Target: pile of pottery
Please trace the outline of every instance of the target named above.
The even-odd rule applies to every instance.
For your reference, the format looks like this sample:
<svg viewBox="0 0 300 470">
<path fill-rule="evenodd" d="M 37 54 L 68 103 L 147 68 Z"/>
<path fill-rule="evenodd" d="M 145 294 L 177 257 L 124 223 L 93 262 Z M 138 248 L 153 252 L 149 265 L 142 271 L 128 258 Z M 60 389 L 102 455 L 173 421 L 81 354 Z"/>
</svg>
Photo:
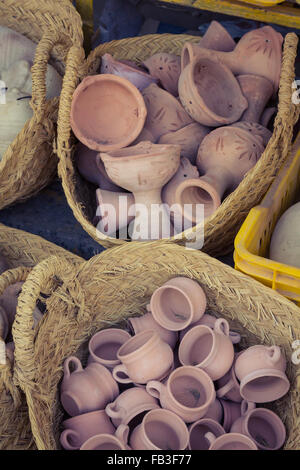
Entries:
<svg viewBox="0 0 300 470">
<path fill-rule="evenodd" d="M 285 428 L 280 418 L 270 409 L 255 406 L 279 399 L 288 392 L 290 384 L 285 372 L 286 362 L 278 346 L 255 345 L 240 351 L 234 349 L 241 339 L 239 334 L 229 330 L 229 325 L 225 319 L 206 314 L 206 296 L 200 285 L 195 280 L 176 276 L 154 291 L 146 315 L 129 318 L 127 330 L 112 328 L 101 330 L 90 339 L 87 365 L 84 369 L 78 357 L 69 357 L 64 364 L 64 374 L 60 390 L 61 404 L 70 417 L 62 422 L 61 445 L 68 450 L 186 450 L 276 450 L 283 446 L 286 436 Z"/>
<path fill-rule="evenodd" d="M 74 133 L 80 141 L 75 158 L 78 170 L 85 179 L 97 185 L 96 198 L 98 206 L 94 222 L 102 233 L 136 240 L 167 238 L 197 224 L 213 214 L 224 198 L 237 187 L 246 174 L 260 158 L 271 135 L 267 127 L 275 108 L 266 107 L 271 99 L 276 99 L 279 84 L 283 37 L 270 26 L 247 32 L 237 44 L 220 24 L 214 20 L 199 43 L 185 43 L 180 57 L 166 52 L 156 53 L 141 65 L 128 61 L 115 59 L 109 54 L 103 55 L 100 74 L 86 77 L 74 92 L 71 110 L 71 125 Z"/>
</svg>

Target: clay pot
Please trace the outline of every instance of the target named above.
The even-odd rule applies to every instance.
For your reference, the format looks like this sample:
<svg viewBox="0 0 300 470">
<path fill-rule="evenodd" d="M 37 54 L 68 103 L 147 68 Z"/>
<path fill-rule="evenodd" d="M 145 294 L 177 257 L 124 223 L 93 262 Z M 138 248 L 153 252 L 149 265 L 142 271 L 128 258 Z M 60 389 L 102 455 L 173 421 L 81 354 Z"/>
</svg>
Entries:
<svg viewBox="0 0 300 470">
<path fill-rule="evenodd" d="M 282 49 L 283 37 L 270 26 L 263 26 L 265 27 L 250 31 L 242 37 L 232 52 L 228 52 L 212 51 L 191 43 L 186 43 L 183 48 L 181 58 L 181 68 L 182 70 L 196 58 L 199 59 L 216 57 L 236 75 L 245 74 L 250 74 L 263 76 L 273 83 L 273 94 L 277 92 L 279 84 L 281 65 Z"/>
<path fill-rule="evenodd" d="M 103 365 L 109 369 L 113 369 L 115 365 L 121 363 L 117 356 L 117 352 L 123 344 L 131 338 L 131 335 L 123 329 L 113 328 L 109 328 L 100 331 L 93 335 L 89 342 L 88 349 L 89 347 L 89 354 L 88 364 L 95 362 Z"/>
<path fill-rule="evenodd" d="M 247 100 L 242 93 L 238 82 L 228 67 L 213 57 L 196 57 L 189 65 L 182 70 L 179 80 L 178 87 L 180 100 L 187 113 L 196 121 L 203 125 L 216 127 L 226 125 L 238 121 L 248 106 Z"/>
<path fill-rule="evenodd" d="M 84 370 L 80 361 L 77 357 L 72 356 L 66 359 L 64 363 L 64 375 L 61 387 L 61 392 L 60 396 L 62 405 L 70 416 L 74 416 L 105 408 L 106 404 L 112 401 L 119 393 L 118 385 L 107 368 L 100 364 L 95 362 L 89 364 Z M 74 368 L 72 373 L 70 369 L 71 363 Z"/>
<path fill-rule="evenodd" d="M 238 451 L 245 450 L 258 450 L 256 444 L 248 437 L 244 435 L 237 433 L 230 433 L 224 434 L 218 437 L 209 431 L 205 436 L 209 442 L 210 446 L 208 450 L 240 450 Z"/>
<path fill-rule="evenodd" d="M 155 321 L 151 312 L 149 312 L 139 317 L 132 317 L 128 319 L 128 321 L 132 328 L 134 334 L 138 334 L 142 331 L 150 329 L 155 330 L 163 341 L 170 345 L 173 350 L 178 338 L 177 332 L 168 330 L 169 329 L 164 328 Z"/>
<path fill-rule="evenodd" d="M 4 256 L 0 254 L 0 275 L 4 272 L 9 269 L 9 265 L 7 260 Z"/>
<path fill-rule="evenodd" d="M 250 122 L 255 122 L 259 123 L 262 114 L 264 110 L 266 105 L 271 97 L 273 93 L 273 85 L 271 81 L 261 76 L 257 75 L 251 75 L 248 74 L 236 76 L 240 86 L 243 94 L 248 102 L 248 107 L 239 120 Z"/>
<path fill-rule="evenodd" d="M 187 332 L 188 331 L 195 326 L 200 325 L 206 325 L 210 327 L 212 329 L 214 329 L 214 326 L 217 319 L 218 318 L 206 313 L 196 322 L 195 322 L 180 332 L 180 342 L 184 336 Z M 233 344 L 236 344 L 240 342 L 241 338 L 240 334 L 231 330 L 229 332 L 229 336 Z"/>
<path fill-rule="evenodd" d="M 237 379 L 235 372 L 235 364 L 237 357 L 242 353 L 235 354 L 235 359 L 233 364 L 230 370 L 222 377 L 217 381 L 216 388 L 217 397 L 226 399 L 234 402 L 241 403 L 243 399 L 240 393 L 240 385 Z"/>
<path fill-rule="evenodd" d="M 151 76 L 159 80 L 164 89 L 176 97 L 178 94 L 178 82 L 181 71 L 181 61 L 180 56 L 173 54 L 163 52 L 155 54 L 142 63 L 148 69 Z"/>
<path fill-rule="evenodd" d="M 260 120 L 260 124 L 265 127 L 268 127 L 270 119 L 271 119 L 273 115 L 276 111 L 276 107 L 268 107 L 270 108 L 266 108 L 263 113 Z"/>
<path fill-rule="evenodd" d="M 235 421 L 232 426 L 230 432 L 240 433 L 245 435 L 252 439 L 260 450 L 277 450 L 281 448 L 285 442 L 286 434 L 285 426 L 279 417 L 271 410 L 264 408 L 252 408 L 247 405 L 249 404 L 242 402 L 242 416 Z"/>
<path fill-rule="evenodd" d="M 215 400 L 216 396 L 213 382 L 206 372 L 191 366 L 184 366 L 176 369 L 171 373 L 165 385 L 158 381 L 149 381 L 146 388 L 147 392 L 159 400 L 162 408 L 169 410 L 180 416 L 187 424 L 201 418 L 205 415 L 209 407 Z"/>
<path fill-rule="evenodd" d="M 163 135 L 159 138 L 158 143 L 161 144 L 169 144 L 180 145 L 181 149 L 181 157 L 187 158 L 193 164 L 195 164 L 198 150 L 199 146 L 204 138 L 210 131 L 210 129 L 195 122 L 182 128 L 177 131 L 173 131 Z"/>
<path fill-rule="evenodd" d="M 95 435 L 91 437 L 81 446 L 80 450 L 131 450 L 127 445 L 129 430 L 128 426 L 121 424 L 117 429 L 114 435 L 108 434 L 103 433 Z"/>
<path fill-rule="evenodd" d="M 223 26 L 217 21 L 213 20 L 210 24 L 204 35 L 198 44 L 203 48 L 216 50 L 219 51 L 230 52 L 235 48 L 236 44 L 234 40 Z"/>
<path fill-rule="evenodd" d="M 183 420 L 180 417 L 168 410 L 162 409 L 157 410 L 152 410 L 144 416 L 142 423 L 134 429 L 130 438 L 130 447 L 134 450 L 183 450 L 187 447 L 189 439 L 189 435 L 187 427 Z"/>
<path fill-rule="evenodd" d="M 189 429 L 189 444 L 188 448 L 191 450 L 208 450 L 210 445 L 209 441 L 205 438 L 205 434 L 209 432 L 213 433 L 214 436 L 218 437 L 226 433 L 221 425 L 217 422 L 211 419 L 204 418 L 197 421 L 192 424 Z"/>
<path fill-rule="evenodd" d="M 218 422 L 219 423 L 223 422 L 223 408 L 221 403 L 219 399 L 217 398 L 216 398 L 213 403 L 212 403 L 208 409 L 208 410 L 204 416 L 204 418 L 209 419 L 211 419 Z"/>
<path fill-rule="evenodd" d="M 230 126 L 233 127 L 237 127 L 251 133 L 252 134 L 261 138 L 262 140 L 263 145 L 265 148 L 272 135 L 272 132 L 265 127 L 257 123 L 248 122 L 244 121 L 240 121 L 235 123 L 234 123 Z"/>
<path fill-rule="evenodd" d="M 234 351 L 232 343 L 229 337 L 229 327 L 228 322 L 224 319 L 217 319 L 213 330 L 207 326 L 203 325 L 196 326 L 186 333 L 179 346 L 178 354 L 181 365 L 192 365 L 202 369 L 215 381 L 221 378 L 231 368 L 234 358 Z"/>
<path fill-rule="evenodd" d="M 157 400 L 150 395 L 147 391 L 142 388 L 137 387 L 133 387 L 125 391 L 118 396 L 115 401 L 107 405 L 105 410 L 107 414 L 111 419 L 114 425 L 118 426 L 122 424 L 128 425 L 134 418 L 140 414 L 153 409 L 158 409 L 160 408 Z"/>
<path fill-rule="evenodd" d="M 172 331 L 179 331 L 201 318 L 205 312 L 206 306 L 206 297 L 205 293 L 199 284 L 195 281 L 191 279 L 183 277 L 176 277 L 164 283 L 162 286 L 155 290 L 151 297 L 150 304 L 151 311 L 154 318 L 162 327 Z"/>
<path fill-rule="evenodd" d="M 226 400 L 220 399 L 220 402 L 222 406 L 223 410 L 223 419 L 221 423 L 226 432 L 229 432 L 233 423 L 241 416 L 241 404 L 239 403 L 234 402 Z"/>
<path fill-rule="evenodd" d="M 279 399 L 287 393 L 290 387 L 289 381 L 285 373 L 286 365 L 286 361 L 278 346 L 271 346 L 255 345 L 245 350 L 237 359 L 235 365 L 235 370 L 236 376 L 240 382 L 240 392 L 242 397 L 246 400 L 257 403 L 267 403 Z"/>
<path fill-rule="evenodd" d="M 178 99 L 176 99 L 173 95 L 154 84 L 152 84 L 142 91 L 147 110 L 147 118 L 145 124 L 145 129 L 150 132 L 156 142 L 161 136 L 170 132 L 174 132 L 194 122 L 184 109 Z"/>
<path fill-rule="evenodd" d="M 132 193 L 108 191 L 97 188 L 96 192 L 97 208 L 96 212 L 97 228 L 101 232 L 108 236 L 116 235 L 116 231 L 125 227 L 134 219 L 135 209 L 134 205 L 135 201 Z"/>
<path fill-rule="evenodd" d="M 122 364 L 116 366 L 113 370 L 113 376 L 119 383 L 131 383 L 131 382 L 144 384 L 151 380 L 160 379 L 170 368 L 173 363 L 173 352 L 171 348 L 168 344 L 161 340 L 160 336 L 153 330 L 147 330 L 139 333 L 127 341 L 119 350 L 117 355 Z M 127 378 L 123 377 L 127 374 Z"/>
<path fill-rule="evenodd" d="M 119 61 L 115 59 L 109 54 L 105 53 L 101 59 L 101 65 L 100 72 L 103 74 L 112 74 L 126 79 L 132 83 L 136 87 L 141 91 L 152 83 L 157 83 L 158 80 L 155 77 L 150 75 L 136 66 L 133 66 L 123 61 Z"/>
<path fill-rule="evenodd" d="M 86 440 L 93 436 L 102 433 L 114 435 L 115 429 L 104 410 L 100 410 L 83 414 L 64 420 L 62 424 L 64 429 L 60 436 L 60 442 L 63 448 L 67 450 L 78 450 Z"/>
<path fill-rule="evenodd" d="M 169 218 L 167 213 L 162 205 L 161 194 L 161 189 L 172 177 L 176 172 L 180 163 L 180 147 L 175 145 L 159 145 L 148 142 L 143 142 L 132 147 L 108 153 L 102 153 L 100 154 L 106 170 L 110 178 L 117 184 L 133 193 L 135 200 L 136 218 L 130 225 L 129 230 L 132 239 L 140 239 L 144 240 L 164 238 L 169 238 L 172 230 Z"/>
<path fill-rule="evenodd" d="M 108 151 L 117 149 L 128 146 L 135 140 L 142 130 L 146 119 L 147 112 L 143 98 L 138 89 L 126 79 L 110 74 L 104 74 L 85 77 L 75 91 L 73 95 L 70 118 L 71 127 L 74 133 L 79 140 L 91 149 L 99 151 Z"/>
</svg>

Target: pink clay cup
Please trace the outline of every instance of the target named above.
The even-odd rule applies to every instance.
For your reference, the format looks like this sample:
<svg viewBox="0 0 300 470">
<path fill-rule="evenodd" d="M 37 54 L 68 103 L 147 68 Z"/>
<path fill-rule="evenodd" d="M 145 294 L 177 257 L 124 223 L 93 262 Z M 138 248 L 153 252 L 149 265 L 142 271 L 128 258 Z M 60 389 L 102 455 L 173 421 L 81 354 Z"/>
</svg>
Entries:
<svg viewBox="0 0 300 470">
<path fill-rule="evenodd" d="M 120 348 L 127 340 L 131 338 L 130 334 L 124 330 L 116 328 L 109 328 L 100 331 L 92 336 L 89 342 L 89 351 L 90 355 L 87 363 L 96 362 L 101 364 L 110 369 L 113 369 L 114 366 L 120 363 L 120 361 L 117 356 L 117 353 Z"/>
<path fill-rule="evenodd" d="M 176 331 L 172 331 L 168 330 L 157 323 L 152 314 L 153 313 L 149 312 L 139 317 L 132 317 L 128 319 L 128 321 L 133 330 L 134 334 L 140 333 L 142 331 L 149 329 L 155 330 L 159 335 L 163 341 L 169 344 L 173 350 L 178 339 L 178 335 Z"/>
<path fill-rule="evenodd" d="M 236 433 L 232 433 L 224 434 L 218 437 L 216 437 L 213 433 L 209 432 L 205 436 L 210 443 L 209 450 L 258 450 L 256 444 L 248 437 L 241 434 Z"/>
<path fill-rule="evenodd" d="M 182 340 L 184 336 L 189 330 L 195 326 L 200 325 L 204 325 L 208 326 L 212 329 L 214 329 L 215 321 L 216 323 L 217 318 L 212 315 L 208 314 L 205 313 L 199 320 L 190 325 L 186 328 L 184 330 L 180 331 L 179 338 L 180 336 L 180 340 Z M 241 337 L 240 334 L 234 331 L 230 330 L 229 335 L 231 340 L 233 344 L 237 344 L 241 341 Z"/>
<path fill-rule="evenodd" d="M 102 433 L 94 436 L 89 439 L 81 446 L 80 450 L 131 450 L 127 445 L 129 430 L 128 426 L 122 424 L 118 428 L 115 433 L 115 435 L 113 435 Z"/>
<path fill-rule="evenodd" d="M 192 424 L 189 429 L 189 444 L 188 448 L 191 450 L 208 450 L 210 445 L 209 441 L 205 437 L 206 433 L 210 432 L 214 434 L 214 436 L 218 437 L 226 433 L 221 425 L 217 422 L 211 419 L 204 418 L 197 421 Z"/>
</svg>

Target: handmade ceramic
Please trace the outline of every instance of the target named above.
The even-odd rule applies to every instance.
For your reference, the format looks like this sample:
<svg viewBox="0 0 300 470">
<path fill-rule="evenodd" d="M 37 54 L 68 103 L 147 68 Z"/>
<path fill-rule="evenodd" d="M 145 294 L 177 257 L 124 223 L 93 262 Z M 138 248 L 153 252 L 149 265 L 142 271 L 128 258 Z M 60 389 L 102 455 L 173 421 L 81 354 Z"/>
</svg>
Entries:
<svg viewBox="0 0 300 470">
<path fill-rule="evenodd" d="M 223 408 L 221 403 L 219 399 L 217 397 L 212 404 L 209 407 L 205 415 L 204 414 L 204 418 L 211 419 L 218 422 L 219 423 L 223 422 Z"/>
<path fill-rule="evenodd" d="M 119 394 L 119 390 L 118 385 L 107 368 L 96 362 L 88 364 L 84 370 L 79 359 L 75 356 L 71 356 L 64 361 L 64 375 L 61 386 L 60 393 L 61 402 L 63 407 L 70 416 L 74 416 L 92 411 L 101 410 Z M 71 366 L 75 369 L 71 372 Z"/>
<path fill-rule="evenodd" d="M 242 416 L 235 421 L 232 426 L 230 432 L 240 433 L 245 435 L 252 439 L 260 450 L 278 450 L 283 446 L 286 436 L 286 430 L 284 425 L 280 418 L 271 410 L 264 408 L 249 408 L 243 401 L 242 406 Z"/>
<path fill-rule="evenodd" d="M 248 107 L 248 102 L 242 93 L 238 82 L 228 67 L 213 57 L 196 58 L 191 63 L 182 70 L 179 80 L 178 87 L 180 100 L 187 113 L 196 121 L 203 125 L 216 127 L 230 124 L 237 121 Z"/>
<path fill-rule="evenodd" d="M 159 335 L 153 330 L 145 330 L 130 338 L 126 343 L 122 345 L 117 354 L 118 358 L 122 364 L 114 367 L 113 372 L 113 376 L 119 383 L 130 383 L 132 382 L 144 384 L 151 380 L 159 379 L 168 371 L 173 363 L 173 352 L 171 347 L 161 339 Z"/>
<path fill-rule="evenodd" d="M 269 257 L 273 260 L 288 265 L 300 268 L 300 246 L 299 242 L 300 236 L 300 201 L 290 207 L 282 214 L 277 223 L 273 232 L 270 245 L 270 252 Z"/>
<path fill-rule="evenodd" d="M 175 145 L 160 145 L 149 142 L 142 142 L 137 145 L 113 152 L 100 154 L 106 170 L 110 178 L 117 184 L 133 193 L 135 201 L 135 217 L 133 227 L 129 226 L 129 232 L 132 239 L 143 240 L 165 238 L 169 238 L 172 232 L 172 227 L 167 213 L 162 205 L 161 194 L 161 189 L 172 177 L 176 172 L 180 163 L 180 147 Z"/>
<path fill-rule="evenodd" d="M 240 385 L 237 379 L 235 372 L 235 364 L 237 357 L 242 353 L 236 353 L 234 361 L 232 366 L 230 370 L 222 377 L 217 381 L 216 386 L 216 393 L 218 398 L 223 398 L 234 402 L 241 403 L 243 399 L 240 393 Z"/>
<path fill-rule="evenodd" d="M 148 69 L 151 76 L 157 78 L 164 89 L 176 97 L 178 94 L 178 82 L 181 71 L 181 61 L 180 57 L 174 54 L 163 52 L 159 52 L 150 57 L 142 63 Z"/>
<path fill-rule="evenodd" d="M 207 302 L 205 293 L 199 284 L 194 280 L 183 277 L 176 277 L 166 282 L 154 291 L 151 297 L 150 304 L 151 311 L 154 318 L 161 326 L 172 331 L 177 331 L 181 330 L 202 317 L 205 311 Z"/>
<path fill-rule="evenodd" d="M 216 396 L 213 382 L 206 372 L 191 366 L 184 366 L 176 369 L 171 373 L 165 385 L 158 381 L 149 381 L 146 388 L 147 392 L 159 400 L 162 408 L 172 411 L 183 419 L 187 424 L 201 418 L 205 415 L 209 407 L 215 400 Z"/>
<path fill-rule="evenodd" d="M 236 433 L 230 433 L 224 434 L 218 437 L 209 431 L 205 436 L 209 442 L 210 446 L 208 450 L 237 450 L 241 451 L 245 450 L 249 451 L 250 450 L 258 450 L 256 444 L 248 437 L 242 434 Z"/>
<path fill-rule="evenodd" d="M 157 139 L 154 137 L 150 131 L 144 127 L 144 128 L 137 138 L 133 143 L 133 145 L 135 145 L 142 142 L 147 141 L 154 143 L 155 143 Z"/>
<path fill-rule="evenodd" d="M 241 403 L 234 402 L 227 400 L 220 399 L 220 402 L 222 406 L 223 410 L 223 419 L 221 423 L 226 432 L 229 432 L 233 423 L 241 416 Z"/>
<path fill-rule="evenodd" d="M 227 320 L 219 318 L 215 323 L 214 330 L 205 325 L 200 325 L 196 326 L 186 333 L 179 346 L 178 354 L 181 365 L 191 365 L 203 369 L 214 381 L 220 379 L 231 368 L 234 358 L 234 351 L 232 343 L 229 337 L 229 326 Z"/>
<path fill-rule="evenodd" d="M 120 363 L 120 361 L 117 356 L 117 352 L 123 344 L 131 338 L 131 335 L 123 329 L 115 328 L 107 328 L 100 331 L 93 335 L 89 342 L 88 348 L 89 352 L 88 364 L 95 362 L 103 365 L 109 369 L 113 369 L 114 366 Z"/>
<path fill-rule="evenodd" d="M 129 64 L 122 61 L 119 61 L 114 58 L 109 53 L 105 53 L 101 59 L 101 65 L 100 72 L 103 74 L 112 74 L 126 79 L 129 81 L 141 91 L 152 83 L 157 83 L 157 79 L 154 75 L 150 75 L 138 67 Z"/>
<path fill-rule="evenodd" d="M 209 441 L 205 437 L 205 435 L 208 431 L 214 434 L 214 436 L 218 437 L 226 433 L 221 425 L 217 422 L 211 419 L 204 418 L 197 421 L 192 424 L 189 429 L 189 444 L 188 448 L 191 450 L 208 450 L 210 445 Z"/>
<path fill-rule="evenodd" d="M 125 79 L 111 74 L 86 76 L 76 89 L 73 95 L 71 108 L 70 121 L 73 132 L 80 141 L 91 149 L 99 151 L 109 151 L 118 149 L 129 145 L 135 140 L 142 130 L 146 119 L 147 112 L 143 98 L 140 92 L 132 83 Z"/>
<path fill-rule="evenodd" d="M 213 329 L 217 318 L 212 315 L 208 314 L 205 313 L 201 318 L 180 332 L 180 342 L 184 336 L 187 332 L 188 331 L 195 326 L 200 325 L 206 325 Z M 233 344 L 237 344 L 240 342 L 241 338 L 240 334 L 231 330 L 229 332 L 229 336 Z"/>
<path fill-rule="evenodd" d="M 262 140 L 263 145 L 265 148 L 272 135 L 272 132 L 262 125 L 258 123 L 254 122 L 239 121 L 239 122 L 234 123 L 230 126 L 233 127 L 237 127 L 251 133 L 252 134 L 261 138 Z"/>
<path fill-rule="evenodd" d="M 159 409 L 158 401 L 145 390 L 142 388 L 137 387 L 133 387 L 121 393 L 115 400 L 115 401 L 107 405 L 105 410 L 107 415 L 111 418 L 112 421 L 115 426 L 119 426 L 121 424 L 129 425 L 130 422 L 137 416 L 147 411 L 155 409 Z"/>
<path fill-rule="evenodd" d="M 97 410 L 97 411 L 86 413 L 67 419 L 62 422 L 63 430 L 60 436 L 60 442 L 63 448 L 67 450 L 78 450 L 86 440 L 98 434 L 109 434 L 114 435 L 115 429 L 105 411 L 103 410 Z"/>
<path fill-rule="evenodd" d="M 152 410 L 147 413 L 143 419 L 142 423 L 133 430 L 130 439 L 130 447 L 134 450 L 183 450 L 187 448 L 189 439 L 189 435 L 187 427 L 183 420 L 173 412 L 163 409 Z"/>
<path fill-rule="evenodd" d="M 243 94 L 248 102 L 248 107 L 239 120 L 250 122 L 255 122 L 259 123 L 262 114 L 267 104 L 273 93 L 273 85 L 271 81 L 259 75 L 254 75 L 246 74 L 237 76 L 237 79 L 241 88 Z"/>
<path fill-rule="evenodd" d="M 242 397 L 246 400 L 257 403 L 267 403 L 279 399 L 287 393 L 290 387 L 289 381 L 285 373 L 286 365 L 286 361 L 281 351 L 280 347 L 276 346 L 255 345 L 245 350 L 237 359 L 235 365 L 235 370 L 236 376 L 240 382 L 240 392 Z"/>
<path fill-rule="evenodd" d="M 103 190 L 98 188 L 96 191 L 96 197 L 97 207 L 96 211 L 97 225 L 97 229 L 101 232 L 107 235 L 116 235 L 116 231 L 125 227 L 134 219 L 135 209 L 135 202 L 133 193 L 109 191 Z"/>
<path fill-rule="evenodd" d="M 106 433 L 102 433 L 95 435 L 91 437 L 86 441 L 83 444 L 80 448 L 80 450 L 116 450 L 114 451 L 123 450 L 131 450 L 127 445 L 129 430 L 128 426 L 121 424 L 117 429 L 114 435 Z"/>
<path fill-rule="evenodd" d="M 0 254 L 0 275 L 4 272 L 9 269 L 9 264 L 5 256 L 4 256 Z"/>
<path fill-rule="evenodd" d="M 213 20 L 210 24 L 204 35 L 198 44 L 202 47 L 207 49 L 211 49 L 220 51 L 229 52 L 235 48 L 236 44 L 234 40 L 223 26 L 217 21 Z"/>
<path fill-rule="evenodd" d="M 265 127 L 268 127 L 270 121 L 272 117 L 276 111 L 277 110 L 276 107 L 268 107 L 270 108 L 266 108 L 263 113 L 260 120 L 260 124 Z"/>
<path fill-rule="evenodd" d="M 177 332 L 168 330 L 169 329 L 164 328 L 155 321 L 151 312 L 145 314 L 137 317 L 131 317 L 127 320 L 132 329 L 133 334 L 137 334 L 142 331 L 150 329 L 156 331 L 163 341 L 170 345 L 173 350 L 178 338 Z"/>
</svg>

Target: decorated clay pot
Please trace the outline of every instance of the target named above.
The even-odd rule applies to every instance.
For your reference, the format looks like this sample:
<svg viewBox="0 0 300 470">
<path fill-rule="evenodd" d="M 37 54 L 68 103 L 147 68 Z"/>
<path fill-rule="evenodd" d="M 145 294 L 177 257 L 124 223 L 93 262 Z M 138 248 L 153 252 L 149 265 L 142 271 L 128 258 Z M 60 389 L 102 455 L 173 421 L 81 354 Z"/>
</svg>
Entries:
<svg viewBox="0 0 300 470">
<path fill-rule="evenodd" d="M 146 119 L 147 112 L 143 98 L 140 92 L 132 83 L 125 79 L 112 74 L 102 74 L 85 77 L 73 94 L 71 109 L 70 121 L 73 132 L 79 140 L 91 149 L 99 151 L 109 151 L 128 146 L 135 140 L 142 130 Z"/>
<path fill-rule="evenodd" d="M 97 229 L 106 235 L 113 236 L 111 235 L 116 235 L 116 231 L 125 227 L 134 219 L 135 209 L 134 205 L 135 201 L 132 193 L 108 191 L 97 188 L 96 193 L 97 208 L 96 213 Z"/>
<path fill-rule="evenodd" d="M 180 332 L 180 340 L 183 340 L 182 339 L 187 332 L 188 331 L 195 326 L 200 325 L 206 325 L 213 329 L 217 318 L 212 315 L 208 314 L 205 313 L 201 318 Z M 240 342 L 241 338 L 240 334 L 231 330 L 229 332 L 229 336 L 233 344 L 236 344 Z"/>
<path fill-rule="evenodd" d="M 96 362 L 103 365 L 109 369 L 113 369 L 114 366 L 120 363 L 120 361 L 117 356 L 117 353 L 120 348 L 127 340 L 131 338 L 131 335 L 123 329 L 115 328 L 108 328 L 100 331 L 93 335 L 89 342 L 88 349 L 89 347 L 89 356 L 88 363 Z"/>
<path fill-rule="evenodd" d="M 248 102 L 248 107 L 239 120 L 250 122 L 255 122 L 259 123 L 262 114 L 264 110 L 266 105 L 271 97 L 273 92 L 273 85 L 271 81 L 259 75 L 254 75 L 247 74 L 243 75 L 239 75 L 237 79 L 239 83 L 243 94 L 246 98 Z"/>
<path fill-rule="evenodd" d="M 123 450 L 131 450 L 127 445 L 129 430 L 128 426 L 121 424 L 117 429 L 114 435 L 112 435 L 109 433 L 102 433 L 95 435 L 91 437 L 81 446 L 80 450 L 116 450 L 114 451 Z"/>
<path fill-rule="evenodd" d="M 153 317 L 152 313 L 149 312 L 139 317 L 132 317 L 128 319 L 128 321 L 132 328 L 134 334 L 138 334 L 142 331 L 150 329 L 156 331 L 163 341 L 170 345 L 173 350 L 178 338 L 177 331 L 171 331 L 161 326 Z"/>
<path fill-rule="evenodd" d="M 204 418 L 211 419 L 218 422 L 219 423 L 223 422 L 223 408 L 221 403 L 219 399 L 217 397 L 212 404 L 211 404 L 206 413 L 204 416 Z"/>
<path fill-rule="evenodd" d="M 213 20 L 210 24 L 204 35 L 200 40 L 199 44 L 202 48 L 211 49 L 219 51 L 230 52 L 235 48 L 236 44 L 234 40 L 223 26 L 217 21 Z"/>
<path fill-rule="evenodd" d="M 241 403 L 234 402 L 227 400 L 220 399 L 220 402 L 222 406 L 223 410 L 223 419 L 221 423 L 226 432 L 229 432 L 233 423 L 241 416 Z"/>
<path fill-rule="evenodd" d="M 243 400 L 240 393 L 240 385 L 237 379 L 235 372 L 235 364 L 237 357 L 242 353 L 236 353 L 234 361 L 232 366 L 230 370 L 222 377 L 217 381 L 216 386 L 216 392 L 218 398 L 224 398 L 231 401 L 239 403 Z"/>
<path fill-rule="evenodd" d="M 237 127 L 251 133 L 252 135 L 257 136 L 262 139 L 263 146 L 266 147 L 272 135 L 272 132 L 262 125 L 258 123 L 254 122 L 239 121 L 239 122 L 234 123 L 230 126 L 233 127 Z"/>
<path fill-rule="evenodd" d="M 164 89 L 173 95 L 178 97 L 178 82 L 181 70 L 181 61 L 180 56 L 164 52 L 160 52 L 155 54 L 143 62 L 143 65 L 148 69 L 151 76 L 159 80 Z"/>
<path fill-rule="evenodd" d="M 256 444 L 248 437 L 242 434 L 236 433 L 230 433 L 224 434 L 218 437 L 209 431 L 205 436 L 209 442 L 210 446 L 208 450 L 240 450 L 238 451 L 245 450 L 258 450 Z"/>
<path fill-rule="evenodd" d="M 194 280 L 183 277 L 176 277 L 164 283 L 162 286 L 155 290 L 151 297 L 150 304 L 151 311 L 154 318 L 161 326 L 172 331 L 179 331 L 203 316 L 206 308 L 206 297 L 205 293 L 199 284 Z"/>
<path fill-rule="evenodd" d="M 213 433 L 217 437 L 221 436 L 221 435 L 225 434 L 225 431 L 221 425 L 217 422 L 211 419 L 204 418 L 197 421 L 192 424 L 189 429 L 189 444 L 188 448 L 191 450 L 209 450 L 210 442 L 205 438 L 205 434 L 209 432 Z"/>
</svg>

